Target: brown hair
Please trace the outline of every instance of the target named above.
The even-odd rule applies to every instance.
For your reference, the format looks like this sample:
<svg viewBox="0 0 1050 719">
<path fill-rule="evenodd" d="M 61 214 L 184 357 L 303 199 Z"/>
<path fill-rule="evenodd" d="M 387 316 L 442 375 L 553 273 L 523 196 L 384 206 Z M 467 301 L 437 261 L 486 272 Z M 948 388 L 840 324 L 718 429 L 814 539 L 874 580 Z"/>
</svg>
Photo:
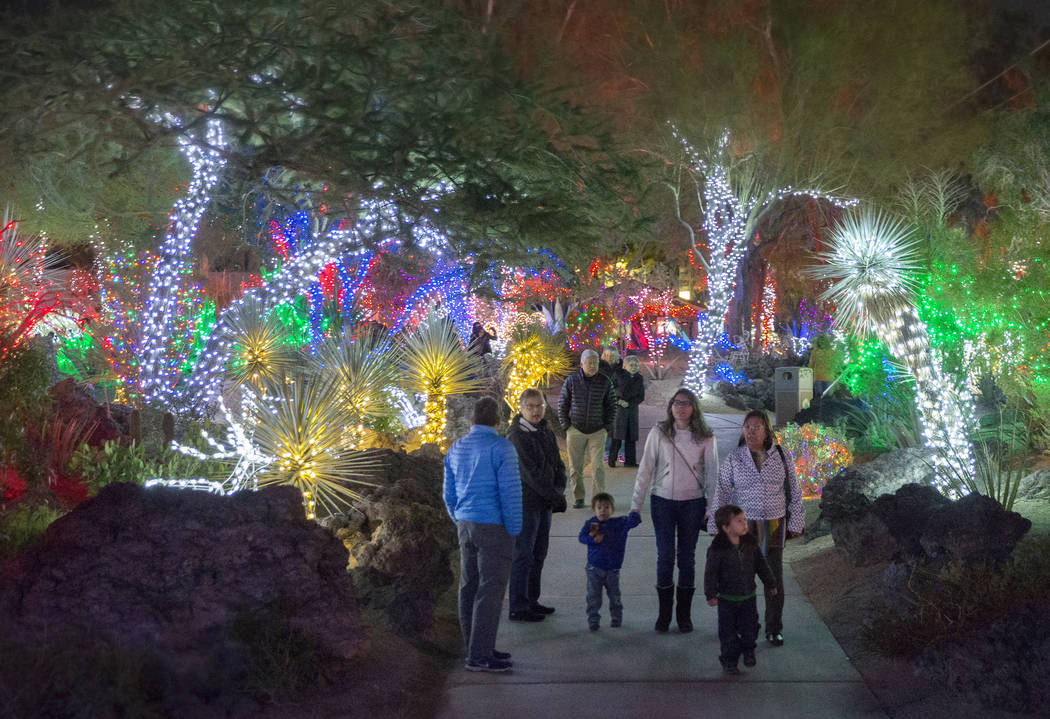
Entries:
<svg viewBox="0 0 1050 719">
<path fill-rule="evenodd" d="M 743 513 L 743 509 L 737 505 L 727 504 L 719 508 L 715 513 L 715 523 L 720 533 L 724 532 L 724 527 L 728 525 L 732 518 Z"/>
<path fill-rule="evenodd" d="M 473 409 L 472 423 L 476 425 L 482 425 L 494 427 L 498 427 L 500 422 L 500 409 L 496 400 L 491 397 L 486 396 L 479 399 Z"/>
<path fill-rule="evenodd" d="M 610 494 L 602 492 L 595 494 L 592 498 L 591 506 L 592 510 L 601 502 L 608 502 L 615 512 L 615 502 L 613 496 Z"/>
<path fill-rule="evenodd" d="M 674 400 L 681 395 L 687 397 L 693 405 L 693 410 L 690 420 L 689 429 L 694 440 L 698 442 L 713 436 L 713 432 L 707 424 L 703 416 L 699 400 L 693 392 L 686 388 L 679 388 L 668 402 L 666 419 L 658 424 L 662 433 L 669 438 L 673 438 L 675 431 L 675 422 L 672 410 Z"/>
<path fill-rule="evenodd" d="M 765 428 L 766 437 L 763 445 L 766 450 L 772 449 L 774 438 L 774 434 L 767 413 L 762 410 L 753 410 L 747 413 L 741 426 L 749 419 L 754 418 L 760 418 Z M 738 447 L 746 444 L 746 441 L 742 430 L 738 443 Z"/>
</svg>

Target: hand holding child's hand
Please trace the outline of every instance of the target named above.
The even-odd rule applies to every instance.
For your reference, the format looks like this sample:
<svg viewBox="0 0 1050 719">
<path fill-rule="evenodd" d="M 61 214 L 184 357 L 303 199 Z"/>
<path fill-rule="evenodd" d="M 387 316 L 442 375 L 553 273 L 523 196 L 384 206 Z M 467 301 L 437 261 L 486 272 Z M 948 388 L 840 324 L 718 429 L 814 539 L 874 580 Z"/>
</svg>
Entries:
<svg viewBox="0 0 1050 719">
<path fill-rule="evenodd" d="M 711 598 L 707 600 L 707 604 L 712 607 L 717 606 L 718 601 L 717 598 Z"/>
</svg>

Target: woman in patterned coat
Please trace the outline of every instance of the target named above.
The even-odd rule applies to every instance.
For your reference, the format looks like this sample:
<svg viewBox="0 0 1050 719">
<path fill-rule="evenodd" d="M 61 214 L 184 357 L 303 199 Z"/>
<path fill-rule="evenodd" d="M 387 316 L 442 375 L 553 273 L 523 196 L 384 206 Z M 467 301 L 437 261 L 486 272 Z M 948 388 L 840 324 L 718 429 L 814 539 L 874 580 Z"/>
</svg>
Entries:
<svg viewBox="0 0 1050 719">
<path fill-rule="evenodd" d="M 782 619 L 784 599 L 782 558 L 785 541 L 804 533 L 805 515 L 800 484 L 795 473 L 793 463 L 779 445 L 774 445 L 774 436 L 767 414 L 759 409 L 745 415 L 738 447 L 728 454 L 721 464 L 714 508 L 734 504 L 742 508 L 748 520 L 749 531 L 758 541 L 777 582 L 765 587 L 765 609 L 766 639 L 776 647 L 784 643 Z M 713 524 L 714 510 L 710 514 L 708 530 L 713 534 L 718 530 Z M 770 592 L 775 585 L 776 594 Z"/>
</svg>

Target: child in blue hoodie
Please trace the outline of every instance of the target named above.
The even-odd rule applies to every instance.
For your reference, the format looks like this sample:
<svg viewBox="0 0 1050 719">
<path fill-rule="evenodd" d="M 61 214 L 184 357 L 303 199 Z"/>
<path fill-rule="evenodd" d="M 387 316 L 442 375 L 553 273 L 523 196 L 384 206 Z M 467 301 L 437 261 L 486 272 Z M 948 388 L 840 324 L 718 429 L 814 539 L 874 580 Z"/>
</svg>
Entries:
<svg viewBox="0 0 1050 719">
<path fill-rule="evenodd" d="M 641 523 L 640 514 L 633 512 L 626 516 L 612 517 L 615 507 L 613 497 L 607 493 L 597 493 L 592 499 L 592 508 L 596 515 L 584 524 L 579 534 L 579 541 L 588 546 L 587 568 L 587 597 L 586 601 L 588 622 L 591 631 L 598 631 L 603 586 L 608 595 L 611 621 L 609 626 L 618 627 L 622 625 L 622 606 L 619 577 L 624 558 L 628 531 Z"/>
</svg>

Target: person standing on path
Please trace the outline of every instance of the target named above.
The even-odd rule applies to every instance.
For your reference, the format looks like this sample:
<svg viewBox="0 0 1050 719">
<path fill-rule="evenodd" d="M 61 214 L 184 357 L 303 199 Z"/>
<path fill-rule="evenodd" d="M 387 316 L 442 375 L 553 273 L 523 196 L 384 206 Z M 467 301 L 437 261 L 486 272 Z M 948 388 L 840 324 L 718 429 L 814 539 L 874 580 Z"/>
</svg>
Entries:
<svg viewBox="0 0 1050 719">
<path fill-rule="evenodd" d="M 651 514 L 657 546 L 657 591 L 659 599 L 659 612 L 654 629 L 661 634 L 668 631 L 674 602 L 677 597 L 676 619 L 679 630 L 684 633 L 692 631 L 691 606 L 695 589 L 695 552 L 699 534 L 705 523 L 708 496 L 713 494 L 718 474 L 717 446 L 713 433 L 704 419 L 698 399 L 689 389 L 681 388 L 673 396 L 667 405 L 667 417 L 651 429 L 646 441 L 636 478 L 631 513 L 639 513 L 651 489 Z M 674 570 L 676 559 L 678 568 L 678 587 L 675 591 Z"/>
<path fill-rule="evenodd" d="M 624 365 L 614 373 L 612 380 L 617 399 L 616 417 L 608 455 L 608 466 L 615 469 L 621 443 L 624 447 L 624 467 L 632 468 L 637 466 L 636 447 L 639 431 L 639 413 L 638 406 L 644 401 L 645 395 L 644 379 L 638 372 L 641 363 L 636 356 L 630 355 L 624 361 Z"/>
<path fill-rule="evenodd" d="M 507 437 L 517 451 L 522 487 L 523 520 L 522 529 L 516 540 L 514 558 L 511 568 L 509 592 L 510 596 L 509 619 L 513 621 L 539 621 L 556 610 L 539 603 L 542 570 L 548 551 L 552 512 L 565 512 L 567 505 L 564 494 L 567 482 L 565 466 L 562 461 L 555 436 L 544 418 L 546 403 L 543 395 L 538 389 L 528 388 L 520 395 L 519 412 L 511 421 Z"/>
<path fill-rule="evenodd" d="M 795 473 L 794 466 L 778 443 L 774 446 L 774 434 L 767 415 L 763 410 L 754 410 L 745 415 L 738 447 L 727 455 L 721 467 L 715 499 L 716 506 L 734 504 L 742 508 L 748 520 L 748 532 L 756 538 L 776 581 L 774 585 L 765 585 L 765 637 L 774 647 L 784 644 L 782 619 L 784 602 L 783 569 L 783 550 L 786 540 L 804 534 L 805 515 L 800 484 Z M 717 530 L 712 519 L 707 529 L 713 534 Z"/>
<path fill-rule="evenodd" d="M 443 495 L 447 511 L 457 525 L 461 556 L 461 574 L 459 590 L 459 618 L 467 654 L 466 669 L 472 671 L 505 672 L 511 669 L 510 654 L 495 651 L 495 642 L 514 549 L 514 542 L 522 527 L 522 494 L 517 455 L 513 445 L 496 433 L 500 418 L 498 402 L 490 397 L 483 397 L 474 405 L 472 430 L 454 443 L 445 457 Z"/>
<path fill-rule="evenodd" d="M 566 432 L 566 444 L 570 477 L 572 481 L 575 500 L 574 508 L 584 508 L 585 489 L 583 475 L 586 463 L 589 458 L 592 472 L 592 496 L 605 490 L 604 464 L 603 457 L 605 440 L 615 418 L 615 404 L 611 381 L 598 372 L 599 358 L 594 350 L 585 350 L 581 355 L 581 367 L 563 382 L 558 404 L 558 416 L 560 424 Z"/>
<path fill-rule="evenodd" d="M 620 571 L 624 558 L 628 531 L 642 523 L 638 513 L 612 518 L 615 507 L 614 498 L 606 493 L 598 493 L 592 499 L 592 505 L 595 515 L 583 525 L 579 533 L 579 541 L 588 546 L 586 572 L 587 580 L 586 609 L 590 631 L 598 631 L 600 624 L 600 613 L 603 587 L 609 597 L 610 615 L 610 627 L 617 628 L 622 625 L 622 597 L 620 587 Z"/>
</svg>

